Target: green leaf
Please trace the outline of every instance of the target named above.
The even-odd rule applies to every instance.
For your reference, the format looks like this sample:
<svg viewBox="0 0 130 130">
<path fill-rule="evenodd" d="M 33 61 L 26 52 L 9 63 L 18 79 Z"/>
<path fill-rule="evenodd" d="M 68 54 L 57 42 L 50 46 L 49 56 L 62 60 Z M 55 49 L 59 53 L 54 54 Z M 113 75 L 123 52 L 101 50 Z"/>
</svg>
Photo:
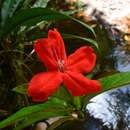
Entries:
<svg viewBox="0 0 130 130">
<path fill-rule="evenodd" d="M 11 31 L 15 28 L 19 26 L 33 23 L 34 25 L 34 22 L 37 23 L 41 21 L 52 21 L 56 20 L 69 18 L 68 17 L 68 16 L 63 14 L 63 13 L 58 12 L 54 10 L 47 8 L 31 8 L 29 9 L 23 9 L 19 11 L 12 17 L 6 22 L 7 23 L 5 24 L 9 26 L 4 26 L 3 31 L 2 33 L 1 31 L 1 35 L 0 37 L 4 37 Z"/>
<path fill-rule="evenodd" d="M 12 6 L 10 10 L 9 17 L 12 17 L 18 7 L 23 0 L 11 0 L 13 1 Z"/>
<path fill-rule="evenodd" d="M 44 112 L 43 111 L 46 113 L 47 111 L 50 112 L 51 112 L 51 110 L 49 111 L 49 109 L 58 108 L 62 108 L 60 109 L 65 108 L 68 106 L 66 102 L 62 100 L 54 99 L 53 100 L 44 102 L 43 104 L 35 105 L 23 108 L 17 112 L 6 119 L 0 122 L 0 128 L 3 128 L 9 125 L 17 122 L 20 121 L 24 120 L 29 116 L 35 114 L 33 115 L 37 114 L 36 115 L 40 112 Z M 43 117 L 46 118 L 48 117 Z M 53 112 L 52 113 L 53 115 Z"/>
<path fill-rule="evenodd" d="M 18 86 L 12 89 L 14 91 L 21 94 L 26 94 L 27 92 L 28 83 L 24 83 L 24 84 Z"/>
<path fill-rule="evenodd" d="M 33 0 L 25 0 L 23 3 L 23 4 L 22 8 L 26 9 L 24 8 L 29 8 L 30 4 Z"/>
<path fill-rule="evenodd" d="M 11 17 L 13 15 L 20 3 L 21 2 L 24 0 L 4 0 L 1 11 L 1 17 L 2 17 L 1 21 L 2 27 L 4 25 L 8 17 Z"/>
<path fill-rule="evenodd" d="M 31 8 L 29 9 L 23 9 L 19 11 L 12 17 L 7 21 L 5 25 L 0 34 L 0 39 L 7 36 L 7 34 L 11 32 L 14 29 L 19 26 L 26 25 L 24 26 L 28 26 L 36 24 L 42 21 L 52 21 L 62 19 L 71 19 L 77 22 L 82 25 L 86 28 L 90 30 L 94 35 L 95 36 L 96 36 L 94 31 L 92 27 L 79 20 L 72 17 L 67 14 L 70 14 L 75 12 L 71 12 L 73 11 L 67 13 L 63 12 L 59 12 L 48 8 Z M 86 41 L 92 42 L 92 43 L 94 42 L 89 39 Z M 7 25 L 9 26 L 6 26 Z"/>
<path fill-rule="evenodd" d="M 52 94 L 50 98 L 54 98 L 55 97 L 59 99 L 65 100 L 67 102 L 72 102 L 73 98 L 72 100 L 72 97 L 65 87 L 62 85 L 53 95 Z"/>
<path fill-rule="evenodd" d="M 9 15 L 9 12 L 11 4 L 11 0 L 5 0 L 2 5 L 1 14 L 1 26 L 4 26 L 5 22 Z"/>
<path fill-rule="evenodd" d="M 78 97 L 73 97 L 73 103 L 76 109 L 77 110 L 81 110 L 82 105 L 81 107 L 82 104 L 81 103 L 81 98 L 83 97 L 80 96 L 76 96 Z"/>
<path fill-rule="evenodd" d="M 33 114 L 29 116 L 24 120 L 17 125 L 15 129 L 14 127 L 14 130 L 19 130 L 24 128 L 40 120 L 46 119 L 51 117 L 62 116 L 69 115 L 72 111 L 72 109 L 66 108 L 67 109 L 62 109 L 57 107 L 57 108 L 50 109 L 50 111 L 46 111 Z"/>
<path fill-rule="evenodd" d="M 90 43 L 91 44 L 95 46 L 96 46 L 97 50 L 98 49 L 98 45 L 97 42 L 91 39 L 79 36 L 75 35 L 67 34 L 62 34 L 63 38 L 68 39 L 80 39 Z"/>
<path fill-rule="evenodd" d="M 71 18 L 71 19 L 79 23 L 85 27 L 86 29 L 90 30 L 90 33 L 91 31 L 96 38 L 96 34 L 93 28 L 87 24 L 79 20 L 72 17 Z"/>
<path fill-rule="evenodd" d="M 120 73 L 114 74 L 110 76 L 105 77 L 98 80 L 102 85 L 103 87 L 102 88 L 102 92 L 103 92 L 116 88 L 126 85 L 129 85 L 130 83 L 130 72 L 122 72 Z"/>
</svg>

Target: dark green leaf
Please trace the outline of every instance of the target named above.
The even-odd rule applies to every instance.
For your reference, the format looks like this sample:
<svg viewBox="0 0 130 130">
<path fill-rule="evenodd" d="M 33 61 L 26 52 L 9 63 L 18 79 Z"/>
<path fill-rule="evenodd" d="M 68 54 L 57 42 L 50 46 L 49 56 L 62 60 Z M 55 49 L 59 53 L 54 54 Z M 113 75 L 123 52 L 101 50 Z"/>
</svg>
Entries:
<svg viewBox="0 0 130 130">
<path fill-rule="evenodd" d="M 8 17 L 11 17 L 13 15 L 20 3 L 21 2 L 24 0 L 4 0 L 1 11 L 1 17 L 2 17 L 1 21 L 2 27 L 4 25 Z"/>
<path fill-rule="evenodd" d="M 50 98 L 54 98 L 55 97 L 59 99 L 66 100 L 64 101 L 71 102 L 73 100 L 71 95 L 69 93 L 65 87 L 61 86 Z"/>
<path fill-rule="evenodd" d="M 67 109 L 63 109 L 56 107 L 58 108 L 51 109 L 48 111 L 49 110 L 42 112 L 36 113 L 29 116 L 24 120 L 18 124 L 14 130 L 19 130 L 28 126 L 40 120 L 46 119 L 51 117 L 62 116 L 69 115 L 72 111 L 72 109 L 69 109 L 65 108 Z"/>
<path fill-rule="evenodd" d="M 90 43 L 91 44 L 97 47 L 98 49 L 98 45 L 97 42 L 91 39 L 79 36 L 75 35 L 67 34 L 62 34 L 63 38 L 68 39 L 80 39 Z"/>
<path fill-rule="evenodd" d="M 1 26 L 4 26 L 5 22 L 9 15 L 9 12 L 11 4 L 11 0 L 4 0 L 3 3 L 1 11 Z"/>
<path fill-rule="evenodd" d="M 24 84 L 18 86 L 12 89 L 14 91 L 21 94 L 26 94 L 27 92 L 28 83 L 24 83 Z"/>
<path fill-rule="evenodd" d="M 10 9 L 9 17 L 12 17 L 19 5 L 23 0 L 11 0 L 13 1 L 12 5 Z"/>
<path fill-rule="evenodd" d="M 79 23 L 85 27 L 85 28 L 90 30 L 93 34 L 96 38 L 96 34 L 93 28 L 87 24 L 79 20 L 72 17 L 71 18 L 71 19 Z"/>
<path fill-rule="evenodd" d="M 44 20 L 45 21 L 52 21 L 60 19 L 64 19 L 68 18 L 68 16 L 56 11 L 48 8 L 31 8 L 29 9 L 24 9 L 19 11 L 11 18 L 6 22 L 6 27 L 5 25 L 2 34 L 1 32 L 1 37 L 4 36 L 4 37 L 11 31 L 15 28 L 21 25 L 30 24 L 31 24 L 32 21 L 33 25 L 35 20 L 36 23 Z"/>
<path fill-rule="evenodd" d="M 25 0 L 23 3 L 23 7 L 24 9 L 29 7 L 31 2 L 32 1 L 34 0 Z"/>
<path fill-rule="evenodd" d="M 45 111 L 51 109 L 55 108 L 59 108 L 59 107 L 63 108 L 67 107 L 67 103 L 65 101 L 56 99 L 55 101 L 55 99 L 53 100 L 44 102 L 43 104 L 35 105 L 23 108 L 17 112 L 6 119 L 0 122 L 0 128 L 1 128 L 5 127 L 9 125 L 25 119 L 29 116 L 33 114 L 36 114 L 37 116 L 37 113 Z"/>
<path fill-rule="evenodd" d="M 10 32 L 14 29 L 19 26 L 24 25 L 28 26 L 29 25 L 33 25 L 38 23 L 42 21 L 52 21 L 62 19 L 66 19 L 68 18 L 73 20 L 79 23 L 85 27 L 86 28 L 90 30 L 95 36 L 95 33 L 92 27 L 88 25 L 83 22 L 72 17 L 65 14 L 66 13 L 56 11 L 48 8 L 32 8 L 28 9 L 23 9 L 19 11 L 12 17 L 6 22 L 6 24 L 3 29 L 0 35 L 0 38 L 4 37 Z M 93 41 L 89 39 L 87 41 L 91 42 L 92 44 L 93 42 Z"/>
</svg>

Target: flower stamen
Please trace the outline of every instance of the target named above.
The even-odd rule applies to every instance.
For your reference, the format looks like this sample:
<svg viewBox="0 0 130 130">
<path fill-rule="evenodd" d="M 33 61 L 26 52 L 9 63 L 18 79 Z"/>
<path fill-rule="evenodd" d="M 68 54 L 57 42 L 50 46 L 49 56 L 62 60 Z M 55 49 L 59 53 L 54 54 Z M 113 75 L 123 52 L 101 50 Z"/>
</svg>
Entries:
<svg viewBox="0 0 130 130">
<path fill-rule="evenodd" d="M 58 67 L 60 72 L 64 72 L 64 61 L 62 60 L 63 61 L 59 60 L 57 61 Z"/>
</svg>

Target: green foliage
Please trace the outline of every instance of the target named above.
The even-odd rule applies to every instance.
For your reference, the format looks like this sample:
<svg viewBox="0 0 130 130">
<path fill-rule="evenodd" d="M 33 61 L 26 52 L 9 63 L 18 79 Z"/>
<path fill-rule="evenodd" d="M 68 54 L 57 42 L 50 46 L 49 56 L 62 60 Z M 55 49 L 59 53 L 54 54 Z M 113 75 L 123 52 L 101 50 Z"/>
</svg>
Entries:
<svg viewBox="0 0 130 130">
<path fill-rule="evenodd" d="M 25 0 L 12 0 L 12 7 L 10 9 L 9 17 L 12 17 L 15 12 L 18 8 L 19 5 L 21 5 L 19 4 Z"/>
<path fill-rule="evenodd" d="M 59 12 L 53 10 L 48 8 L 31 8 L 29 9 L 24 9 L 19 11 L 12 17 L 6 22 L 7 23 L 5 24 L 9 26 L 5 26 L 4 27 L 0 35 L 0 37 L 4 37 L 10 32 L 17 27 L 21 25 L 27 26 L 28 25 L 33 25 L 38 23 L 44 20 L 45 21 L 51 21 L 55 20 L 68 18 L 68 17 Z"/>
<path fill-rule="evenodd" d="M 3 8 L 1 10 L 1 26 L 3 26 L 5 22 L 9 15 L 9 10 L 11 2 L 11 0 L 5 0 L 3 4 Z"/>
<path fill-rule="evenodd" d="M 91 31 L 96 38 L 96 34 L 93 28 L 87 24 L 86 24 L 83 22 L 77 19 L 73 18 L 72 19 L 77 22 L 83 26 L 87 29 L 90 30 L 90 33 Z"/>
<path fill-rule="evenodd" d="M 65 108 L 68 106 L 66 102 L 64 100 L 60 100 L 55 98 L 50 101 L 44 102 L 46 103 L 31 106 L 23 108 L 17 112 L 6 119 L 0 122 L 0 128 L 6 127 L 7 126 L 11 124 L 13 124 L 17 122 L 22 121 L 22 123 L 18 124 L 18 128 L 15 129 L 18 129 L 23 128 L 39 120 L 44 119 L 50 117 L 65 115 L 71 112 L 72 110 L 71 108 L 67 109 Z"/>
<path fill-rule="evenodd" d="M 20 94 L 27 94 L 28 83 L 25 83 L 23 84 L 13 88 L 12 90 Z"/>
<path fill-rule="evenodd" d="M 3 28 L 3 29 L 0 34 L 0 38 L 4 37 L 14 29 L 19 26 L 32 26 L 42 21 L 52 21 L 62 19 L 66 19 L 68 18 L 73 20 L 79 23 L 85 27 L 86 28 L 90 30 L 94 35 L 95 36 L 96 36 L 94 31 L 92 27 L 82 22 L 81 21 L 67 15 L 65 14 L 71 14 L 75 12 L 73 10 L 73 12 L 71 11 L 67 13 L 68 12 L 63 13 L 65 12 L 60 12 L 47 8 L 33 8 L 29 9 L 23 9 L 17 12 L 14 16 L 7 20 L 4 27 Z M 95 43 L 89 39 L 82 38 L 83 39 L 88 41 L 92 43 Z M 81 37 L 77 37 L 79 38 L 81 39 Z M 6 26 L 7 25 L 9 26 Z M 74 36 L 73 37 L 74 39 Z"/>
<path fill-rule="evenodd" d="M 126 85 L 129 85 L 130 83 L 130 72 L 122 72 L 120 73 L 115 74 L 105 77 L 104 77 L 98 80 L 102 85 L 103 87 L 102 88 L 102 92 L 103 92 L 116 88 Z"/>
<path fill-rule="evenodd" d="M 58 108 L 51 109 L 47 111 L 36 113 L 29 116 L 24 120 L 17 125 L 15 129 L 14 127 L 14 130 L 18 130 L 26 127 L 27 126 L 28 126 L 40 120 L 47 119 L 48 118 L 60 116 L 64 116 L 68 115 L 73 111 L 69 108 L 65 108 L 67 109 L 63 108 L 65 109 L 61 108 L 60 108 L 56 107 Z"/>
<path fill-rule="evenodd" d="M 98 43 L 95 41 L 91 39 L 79 36 L 68 34 L 62 34 L 63 38 L 68 39 L 80 39 L 86 41 L 87 44 L 87 42 L 91 44 L 89 45 L 94 45 L 98 50 Z"/>
<path fill-rule="evenodd" d="M 56 98 L 64 100 L 69 103 L 72 103 L 72 95 L 71 97 L 70 92 L 69 94 L 67 90 L 63 85 L 50 97 L 52 98 L 56 97 Z"/>
<path fill-rule="evenodd" d="M 20 3 L 21 2 L 24 0 L 4 0 L 3 3 L 3 5 L 1 11 L 1 25 L 4 26 L 4 23 L 5 25 L 7 19 L 10 17 L 12 17 L 18 7 Z"/>
</svg>

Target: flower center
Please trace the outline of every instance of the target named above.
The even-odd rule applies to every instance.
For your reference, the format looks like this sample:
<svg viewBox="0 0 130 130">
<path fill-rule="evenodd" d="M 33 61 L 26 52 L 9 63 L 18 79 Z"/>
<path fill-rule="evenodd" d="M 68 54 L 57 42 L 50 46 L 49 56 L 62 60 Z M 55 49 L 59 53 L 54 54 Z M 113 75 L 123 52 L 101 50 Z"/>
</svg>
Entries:
<svg viewBox="0 0 130 130">
<path fill-rule="evenodd" d="M 59 69 L 60 72 L 64 72 L 64 61 L 62 60 L 63 61 L 59 60 L 57 61 Z"/>
</svg>

